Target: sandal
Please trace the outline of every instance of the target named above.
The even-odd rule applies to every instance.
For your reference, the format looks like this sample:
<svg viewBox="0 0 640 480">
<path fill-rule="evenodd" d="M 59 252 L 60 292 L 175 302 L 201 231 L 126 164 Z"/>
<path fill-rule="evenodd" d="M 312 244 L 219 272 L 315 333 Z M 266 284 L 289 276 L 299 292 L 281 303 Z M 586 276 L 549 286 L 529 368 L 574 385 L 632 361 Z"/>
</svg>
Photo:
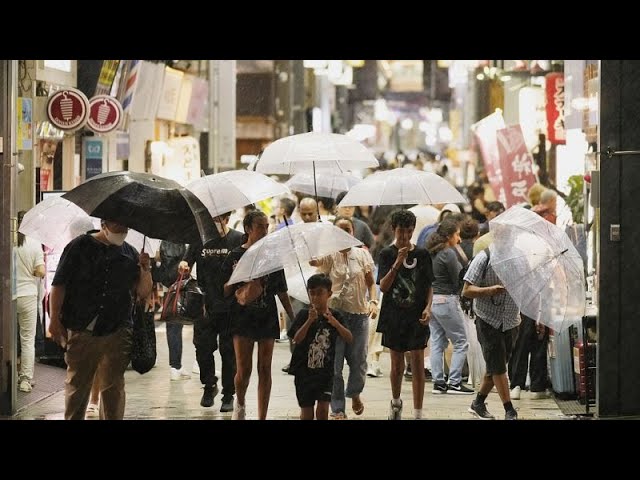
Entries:
<svg viewBox="0 0 640 480">
<path fill-rule="evenodd" d="M 361 415 L 364 411 L 364 405 L 359 396 L 357 396 L 352 398 L 352 407 L 353 411 L 357 416 Z"/>
</svg>

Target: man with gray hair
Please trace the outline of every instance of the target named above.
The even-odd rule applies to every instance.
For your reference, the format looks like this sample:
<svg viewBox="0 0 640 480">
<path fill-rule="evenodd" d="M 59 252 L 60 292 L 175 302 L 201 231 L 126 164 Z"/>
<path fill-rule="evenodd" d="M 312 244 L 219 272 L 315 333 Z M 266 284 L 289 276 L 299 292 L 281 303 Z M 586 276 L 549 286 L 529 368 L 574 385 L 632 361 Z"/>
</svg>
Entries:
<svg viewBox="0 0 640 480">
<path fill-rule="evenodd" d="M 557 194 L 555 190 L 548 189 L 541 193 L 539 204 L 533 207 L 532 211 L 543 217 L 546 220 L 556 225 L 557 217 L 556 213 L 557 203 Z"/>
</svg>

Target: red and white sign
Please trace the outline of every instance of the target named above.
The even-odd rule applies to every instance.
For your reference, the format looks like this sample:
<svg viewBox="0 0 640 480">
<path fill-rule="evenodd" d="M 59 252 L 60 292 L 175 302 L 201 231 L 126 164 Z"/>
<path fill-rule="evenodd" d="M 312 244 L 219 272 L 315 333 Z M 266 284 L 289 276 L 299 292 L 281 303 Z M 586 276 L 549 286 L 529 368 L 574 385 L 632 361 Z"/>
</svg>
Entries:
<svg viewBox="0 0 640 480">
<path fill-rule="evenodd" d="M 505 203 L 505 193 L 503 185 L 499 153 L 497 146 L 496 133 L 499 130 L 505 128 L 504 120 L 500 111 L 497 111 L 492 114 L 482 119 L 471 127 L 481 152 L 482 158 L 489 182 L 496 197 L 500 202 Z"/>
<path fill-rule="evenodd" d="M 525 139 L 520 125 L 515 125 L 496 131 L 498 149 L 500 161 L 500 167 L 505 196 L 505 207 L 507 208 L 524 202 L 528 202 L 528 191 L 536 182 L 536 178 L 533 171 L 533 159 L 525 144 Z"/>
<path fill-rule="evenodd" d="M 564 104 L 565 100 L 564 89 L 564 73 L 554 72 L 545 76 L 546 84 L 546 111 L 548 139 L 553 144 L 566 144 L 566 135 L 564 121 Z"/>
<path fill-rule="evenodd" d="M 123 110 L 119 101 L 115 98 L 108 95 L 98 95 L 91 98 L 89 102 L 89 117 L 87 123 L 87 127 L 91 130 L 97 133 L 102 134 L 110 132 L 117 128 L 123 116 Z"/>
<path fill-rule="evenodd" d="M 53 93 L 49 98 L 47 106 L 47 114 L 50 122 L 56 127 L 63 130 L 75 130 L 81 128 L 86 122 L 88 118 L 89 103 L 87 97 L 79 90 L 71 88 L 67 88 Z"/>
</svg>

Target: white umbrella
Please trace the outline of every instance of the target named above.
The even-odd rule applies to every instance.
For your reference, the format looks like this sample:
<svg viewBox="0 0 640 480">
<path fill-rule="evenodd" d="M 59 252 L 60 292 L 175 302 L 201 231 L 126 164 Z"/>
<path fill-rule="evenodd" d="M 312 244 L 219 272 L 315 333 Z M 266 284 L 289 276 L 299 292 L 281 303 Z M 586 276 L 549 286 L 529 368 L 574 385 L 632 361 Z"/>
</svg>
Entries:
<svg viewBox="0 0 640 480">
<path fill-rule="evenodd" d="M 585 286 L 584 267 L 582 258 L 565 232 L 560 228 L 527 209 L 515 206 L 490 221 L 490 227 L 494 237 L 490 250 L 490 264 L 513 300 L 525 315 L 556 330 L 561 331 L 582 320 L 585 308 Z"/>
<path fill-rule="evenodd" d="M 205 176 L 195 180 L 186 186 L 207 208 L 210 214 L 214 217 L 274 196 L 290 193 L 288 187 L 260 173 L 246 170 L 236 170 Z"/>
<path fill-rule="evenodd" d="M 19 232 L 38 241 L 57 252 L 61 252 L 68 243 L 76 237 L 90 230 L 100 228 L 100 219 L 90 216 L 77 205 L 62 197 L 49 197 L 39 203 L 26 213 L 19 228 Z M 126 241 L 141 252 L 144 243 L 144 251 L 154 257 L 161 240 L 151 239 L 130 228 Z"/>
<path fill-rule="evenodd" d="M 363 180 L 350 173 L 317 173 L 315 185 L 313 175 L 308 173 L 298 173 L 291 177 L 285 184 L 290 190 L 307 194 L 314 195 L 317 187 L 317 194 L 324 197 L 333 198 L 337 197 L 341 192 L 351 190 L 349 189 Z"/>
<path fill-rule="evenodd" d="M 282 174 L 311 173 L 316 170 L 335 173 L 372 167 L 378 167 L 379 163 L 370 151 L 357 140 L 342 134 L 311 132 L 303 134 L 294 135 L 279 139 L 265 149 L 257 164 L 256 171 L 264 173 Z"/>
<path fill-rule="evenodd" d="M 306 261 L 299 266 L 290 266 L 284 269 L 288 290 L 288 295 L 306 304 L 309 304 L 309 298 L 306 286 L 306 282 L 312 274 L 317 273 L 317 268 L 310 266 Z"/>
<path fill-rule="evenodd" d="M 334 225 L 320 222 L 316 223 L 303 223 L 295 224 L 287 228 L 283 228 L 264 237 L 249 248 L 239 260 L 229 281 L 230 284 L 252 280 L 288 267 L 293 267 L 307 261 L 363 244 L 354 237 Z"/>
<path fill-rule="evenodd" d="M 344 206 L 375 205 L 431 204 L 450 203 L 467 203 L 464 197 L 447 181 L 434 173 L 411 170 L 404 168 L 398 168 L 391 170 L 377 172 L 367 177 L 363 181 L 351 188 L 339 205 Z"/>
</svg>

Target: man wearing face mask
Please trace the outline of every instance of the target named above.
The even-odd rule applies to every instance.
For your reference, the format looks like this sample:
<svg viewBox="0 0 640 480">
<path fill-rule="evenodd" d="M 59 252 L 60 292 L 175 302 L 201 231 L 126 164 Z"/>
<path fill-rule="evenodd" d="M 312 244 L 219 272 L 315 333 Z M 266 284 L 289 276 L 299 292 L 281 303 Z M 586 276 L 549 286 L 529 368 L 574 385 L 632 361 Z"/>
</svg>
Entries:
<svg viewBox="0 0 640 480">
<path fill-rule="evenodd" d="M 125 393 L 124 372 L 129 363 L 132 341 L 132 307 L 134 301 L 147 298 L 152 290 L 149 255 L 145 253 L 140 254 L 125 240 L 129 228 L 113 221 L 102 219 L 100 231 L 80 235 L 70 242 L 63 251 L 52 285 L 50 296 L 51 321 L 49 331 L 56 342 L 66 348 L 65 360 L 68 366 L 65 384 L 65 419 L 84 419 L 94 377 L 97 371 L 101 381 L 100 395 L 102 400 L 100 418 L 110 420 L 123 419 L 125 407 Z"/>
<path fill-rule="evenodd" d="M 204 389 L 200 404 L 204 407 L 213 407 L 215 396 L 218 392 L 218 379 L 215 373 L 214 353 L 218 346 L 218 334 L 222 367 L 222 399 L 221 412 L 233 412 L 235 390 L 234 379 L 236 372 L 235 354 L 229 326 L 230 299 L 225 299 L 223 291 L 224 280 L 220 277 L 222 265 L 229 252 L 243 243 L 241 233 L 228 227 L 231 212 L 212 218 L 221 237 L 209 241 L 204 246 L 200 243 L 190 245 L 178 269 L 184 275 L 188 275 L 194 262 L 197 262 L 198 284 L 205 293 L 205 315 L 202 321 L 194 324 L 193 342 L 196 348 L 196 357 L 200 370 L 200 379 Z"/>
</svg>

